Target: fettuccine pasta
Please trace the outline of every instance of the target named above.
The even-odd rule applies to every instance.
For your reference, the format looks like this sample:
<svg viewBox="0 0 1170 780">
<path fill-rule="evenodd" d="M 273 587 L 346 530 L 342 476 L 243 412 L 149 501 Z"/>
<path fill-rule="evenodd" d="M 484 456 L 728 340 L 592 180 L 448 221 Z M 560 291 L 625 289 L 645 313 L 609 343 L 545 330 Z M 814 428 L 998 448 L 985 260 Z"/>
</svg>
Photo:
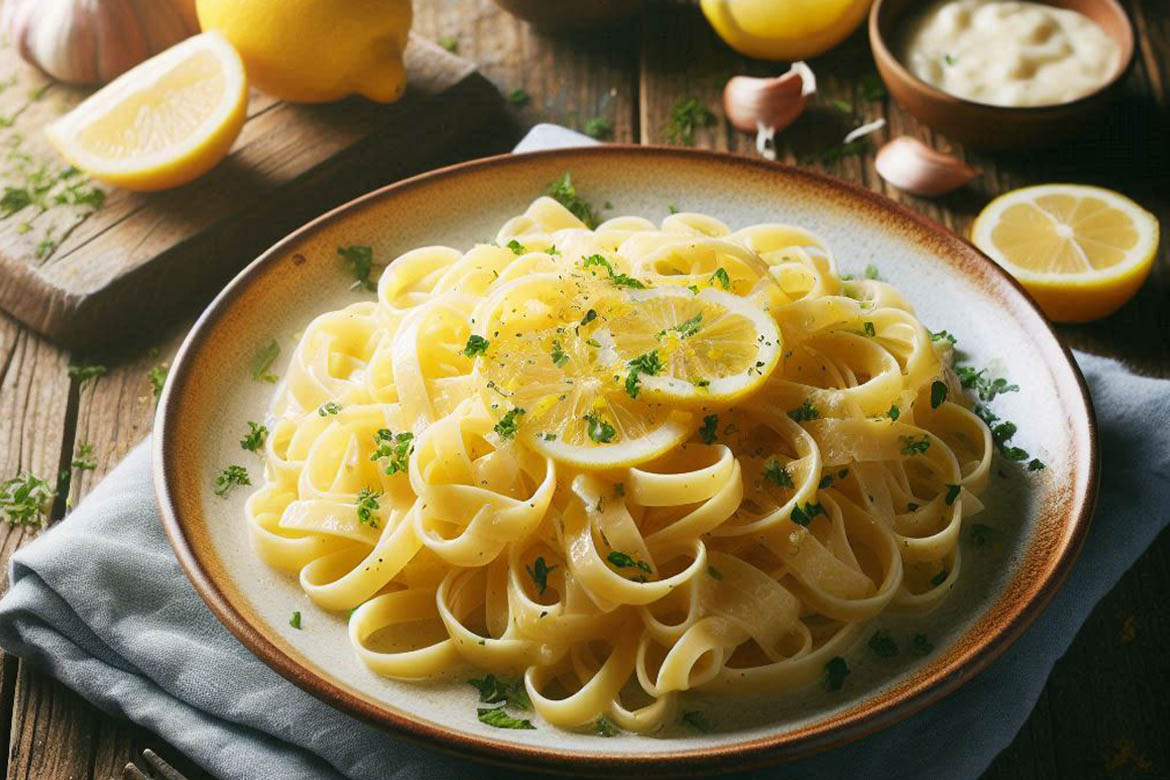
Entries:
<svg viewBox="0 0 1170 780">
<path fill-rule="evenodd" d="M 960 572 L 959 533 L 963 518 L 979 510 L 994 448 L 988 428 L 963 402 L 946 340 L 935 341 L 894 286 L 879 280 L 843 278 L 823 241 L 801 228 L 767 223 L 734 231 L 709 215 L 674 213 L 658 226 L 637 216 L 611 219 L 591 230 L 556 201 L 543 197 L 502 227 L 495 241 L 464 252 L 439 245 L 409 251 L 387 266 L 373 300 L 319 316 L 306 328 L 270 408 L 264 483 L 247 502 L 247 520 L 256 552 L 267 565 L 294 573 L 317 606 L 349 616 L 349 635 L 358 657 L 376 674 L 419 681 L 472 669 L 521 676 L 537 714 L 555 726 L 580 729 L 602 716 L 630 732 L 652 732 L 676 715 L 680 695 L 691 689 L 727 694 L 792 689 L 821 678 L 829 661 L 851 647 L 866 622 L 887 610 L 927 611 L 942 601 Z"/>
</svg>

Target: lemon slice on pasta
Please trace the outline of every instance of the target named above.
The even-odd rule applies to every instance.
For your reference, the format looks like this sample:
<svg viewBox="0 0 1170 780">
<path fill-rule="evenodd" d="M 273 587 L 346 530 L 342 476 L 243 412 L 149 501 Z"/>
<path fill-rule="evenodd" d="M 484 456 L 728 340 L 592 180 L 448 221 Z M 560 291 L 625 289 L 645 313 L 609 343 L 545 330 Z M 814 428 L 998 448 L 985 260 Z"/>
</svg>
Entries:
<svg viewBox="0 0 1170 780">
<path fill-rule="evenodd" d="M 629 291 L 607 319 L 617 352 L 638 375 L 629 381 L 651 397 L 676 403 L 703 404 L 731 403 L 757 390 L 774 370 L 781 356 L 781 340 L 775 318 L 748 299 L 713 288 L 662 287 Z"/>
<path fill-rule="evenodd" d="M 498 421 L 494 432 L 503 439 L 514 438 L 560 462 L 579 468 L 598 470 L 626 467 L 655 458 L 682 442 L 693 430 L 692 415 L 656 401 L 641 393 L 628 393 L 629 360 L 618 352 L 609 319 L 632 306 L 618 290 L 585 272 L 532 275 L 501 287 L 476 311 L 477 331 L 485 345 L 476 372 L 484 401 Z"/>
</svg>

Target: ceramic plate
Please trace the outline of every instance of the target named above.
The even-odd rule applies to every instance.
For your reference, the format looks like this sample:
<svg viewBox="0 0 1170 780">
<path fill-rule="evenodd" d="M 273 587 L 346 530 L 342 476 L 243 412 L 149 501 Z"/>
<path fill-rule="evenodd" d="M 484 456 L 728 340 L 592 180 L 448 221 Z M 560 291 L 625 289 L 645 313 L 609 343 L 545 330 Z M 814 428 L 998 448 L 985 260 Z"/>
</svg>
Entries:
<svg viewBox="0 0 1170 780">
<path fill-rule="evenodd" d="M 1038 310 L 1011 279 L 970 245 L 935 224 L 868 191 L 804 171 L 715 153 L 677 149 L 604 146 L 492 158 L 450 167 L 385 188 L 341 207 L 292 234 L 246 268 L 213 302 L 185 340 L 161 400 L 155 430 L 155 479 L 166 528 L 182 565 L 211 610 L 256 655 L 292 681 L 339 708 L 396 732 L 484 759 L 573 772 L 612 771 L 647 774 L 740 768 L 802 755 L 870 733 L 912 713 L 952 690 L 1002 653 L 1048 602 L 1070 568 L 1087 528 L 1096 488 L 1096 453 L 1093 417 L 1082 377 Z M 534 731 L 499 730 L 476 720 L 476 692 L 460 678 L 422 686 L 383 679 L 366 670 L 349 647 L 344 616 L 320 611 L 308 600 L 294 579 L 267 568 L 252 554 L 242 512 L 248 489 L 235 489 L 226 500 L 213 494 L 214 477 L 227 465 L 251 457 L 238 446 L 247 420 L 262 419 L 274 386 L 250 378 L 251 357 L 274 337 L 284 349 L 274 369 L 279 375 L 301 332 L 314 316 L 370 295 L 353 291 L 336 251 L 339 245 L 370 244 L 377 258 L 391 258 L 418 245 L 445 244 L 462 249 L 493 238 L 500 227 L 568 169 L 581 194 L 610 215 L 631 214 L 661 221 L 671 205 L 716 216 L 734 228 L 761 222 L 789 222 L 814 230 L 827 239 L 844 272 L 860 273 L 871 263 L 902 290 L 928 328 L 950 330 L 971 362 L 1021 386 L 995 400 L 995 411 L 1020 426 L 1014 442 L 1047 462 L 1048 469 L 1034 473 L 1002 464 L 985 494 L 987 509 L 976 521 L 992 528 L 990 542 L 977 547 L 965 532 L 962 573 L 952 595 L 929 617 L 884 617 L 876 624 L 903 638 L 922 631 L 934 647 L 925 657 L 904 651 L 892 659 L 878 658 L 861 642 L 848 657 L 851 673 L 843 690 L 831 693 L 816 687 L 790 694 L 721 700 L 696 697 L 683 706 L 704 711 L 713 729 L 704 735 L 676 727 L 653 737 L 626 735 L 608 739 L 561 731 L 543 723 Z M 303 612 L 303 630 L 288 626 L 292 610 Z"/>
</svg>

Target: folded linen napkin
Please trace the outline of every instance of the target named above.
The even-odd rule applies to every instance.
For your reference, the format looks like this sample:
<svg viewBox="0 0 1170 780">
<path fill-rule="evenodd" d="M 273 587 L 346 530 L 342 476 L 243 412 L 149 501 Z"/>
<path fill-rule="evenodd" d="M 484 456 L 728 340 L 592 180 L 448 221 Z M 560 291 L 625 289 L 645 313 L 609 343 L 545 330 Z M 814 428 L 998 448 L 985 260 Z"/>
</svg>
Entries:
<svg viewBox="0 0 1170 780">
<path fill-rule="evenodd" d="M 154 500 L 147 442 L 139 446 L 65 519 L 12 557 L 9 592 L 0 602 L 0 646 L 41 666 L 102 709 L 128 718 L 157 733 L 215 775 L 232 780 L 419 778 L 522 776 L 458 759 L 385 734 L 328 706 L 288 682 L 255 658 L 211 615 L 180 570 L 163 531 Z M 1090 386 L 1099 416 L 1102 471 L 1098 512 L 1080 558 L 1050 607 L 1003 657 L 951 696 L 896 726 L 849 745 L 796 763 L 743 775 L 754 778 L 848 778 L 863 766 L 868 778 L 975 778 L 1012 739 L 1036 703 L 1049 673 L 1094 606 L 1167 524 L 1170 480 L 1170 381 L 1135 376 L 1117 361 L 1080 353 L 1075 356 Z M 548 126 L 536 131 L 542 146 L 577 145 L 583 136 Z"/>
</svg>

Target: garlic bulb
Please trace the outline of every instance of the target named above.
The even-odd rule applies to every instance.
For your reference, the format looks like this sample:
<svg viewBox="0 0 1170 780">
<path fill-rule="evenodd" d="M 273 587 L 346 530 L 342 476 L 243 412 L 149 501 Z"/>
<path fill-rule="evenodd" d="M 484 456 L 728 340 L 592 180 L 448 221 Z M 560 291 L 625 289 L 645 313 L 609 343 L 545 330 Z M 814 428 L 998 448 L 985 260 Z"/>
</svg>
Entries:
<svg viewBox="0 0 1170 780">
<path fill-rule="evenodd" d="M 149 57 L 198 32 L 194 11 L 194 0 L 5 0 L 0 17 L 0 29 L 25 60 L 59 81 L 81 85 L 103 84 Z"/>
<path fill-rule="evenodd" d="M 901 136 L 890 141 L 881 148 L 875 157 L 875 169 L 884 179 L 898 188 L 920 196 L 933 197 L 948 193 L 966 184 L 981 172 L 956 157 L 944 154 L 928 147 L 920 141 L 910 136 Z"/>
<path fill-rule="evenodd" d="M 723 98 L 725 113 L 729 121 L 736 127 L 744 131 L 757 133 L 757 148 L 763 156 L 775 160 L 775 151 L 772 144 L 775 133 L 793 123 L 804 110 L 810 96 L 816 92 L 816 79 L 810 68 L 803 62 L 795 62 L 786 73 L 774 78 L 763 78 L 736 76 L 730 79 L 724 89 Z"/>
</svg>

